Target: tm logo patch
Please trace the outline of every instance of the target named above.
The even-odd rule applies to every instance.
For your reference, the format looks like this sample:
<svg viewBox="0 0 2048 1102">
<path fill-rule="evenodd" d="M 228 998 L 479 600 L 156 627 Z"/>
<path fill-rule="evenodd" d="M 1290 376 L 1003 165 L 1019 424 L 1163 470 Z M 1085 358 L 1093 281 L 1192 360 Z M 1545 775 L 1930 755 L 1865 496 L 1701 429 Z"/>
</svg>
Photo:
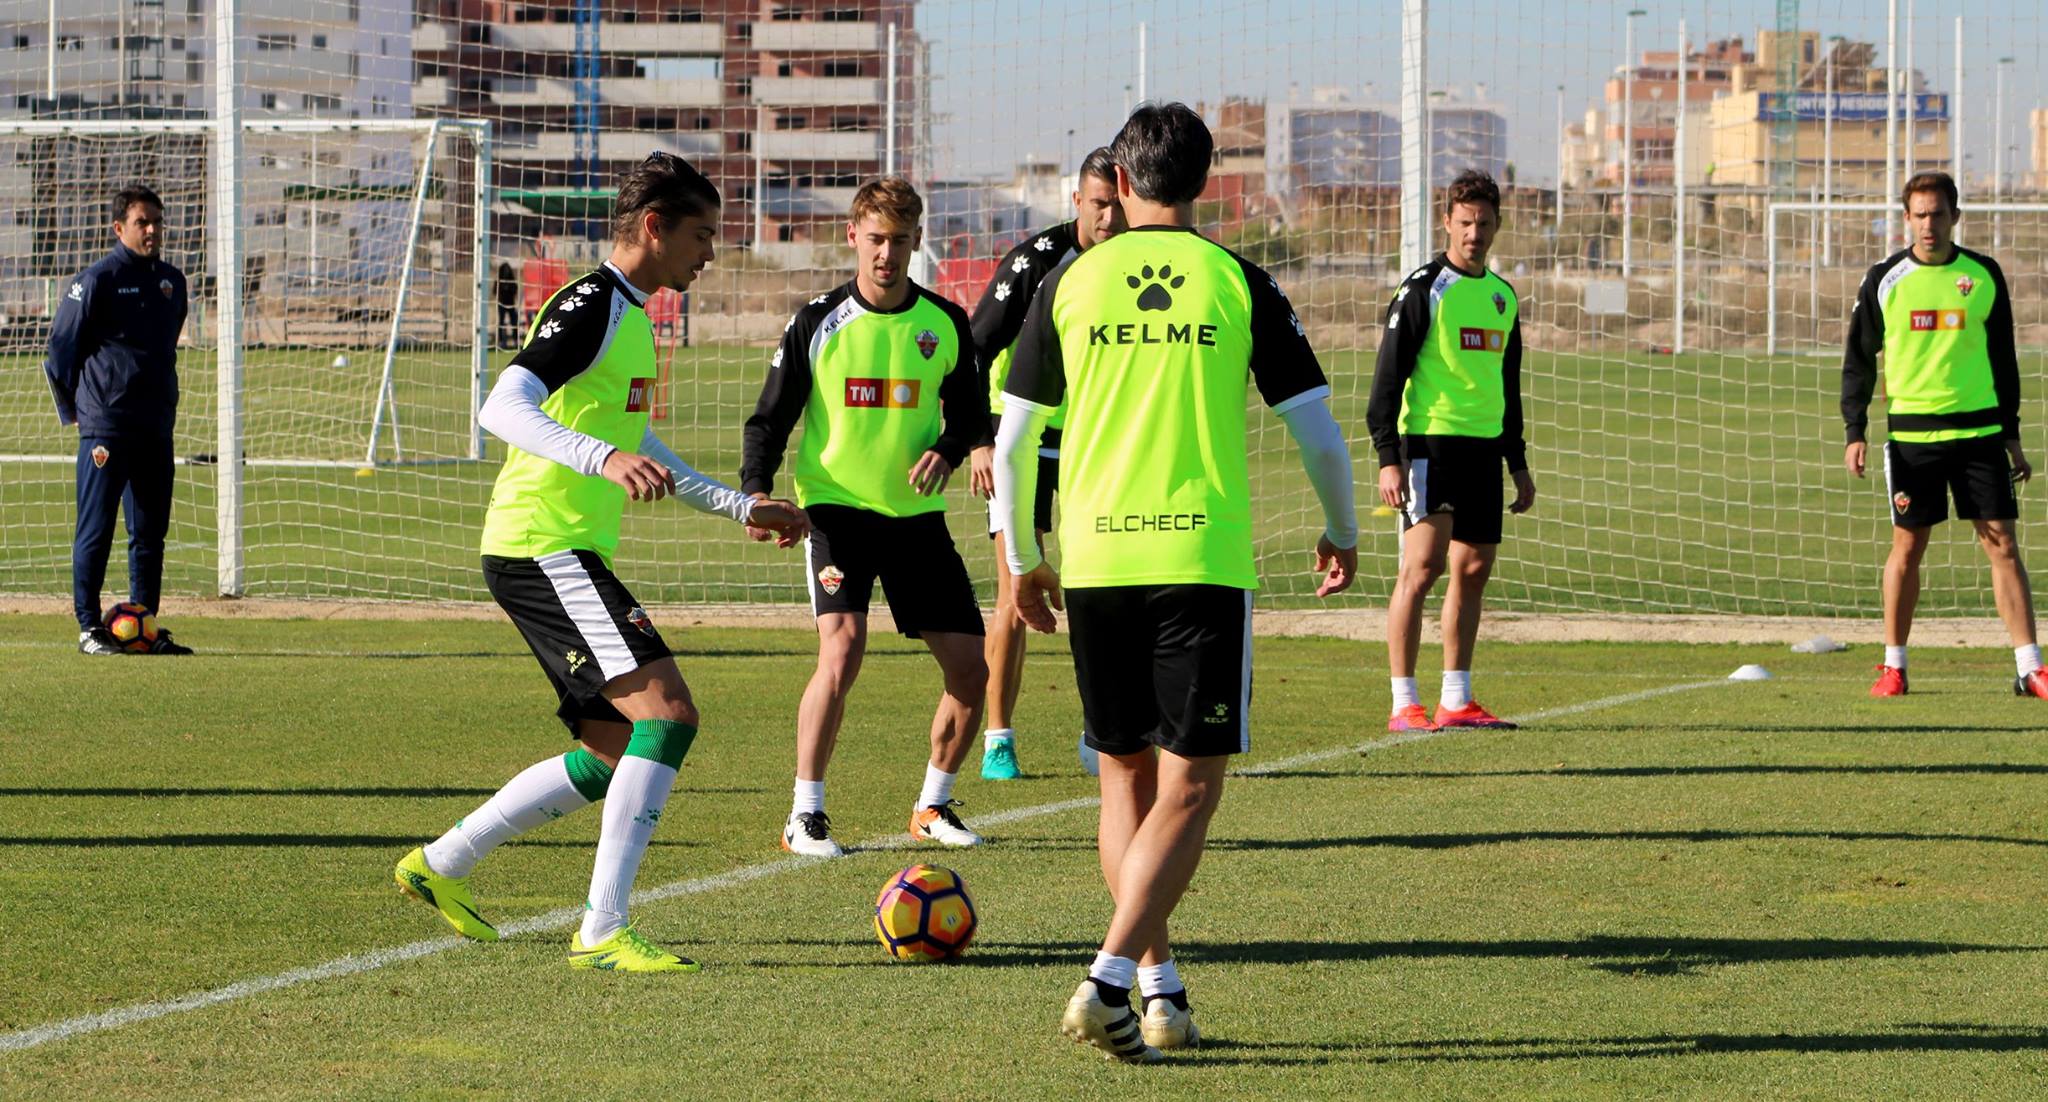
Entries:
<svg viewBox="0 0 2048 1102">
<path fill-rule="evenodd" d="M 917 408 L 919 401 L 922 381 L 913 379 L 869 378 L 854 377 L 845 380 L 845 406 L 852 408 L 873 408 L 898 409 Z"/>
<path fill-rule="evenodd" d="M 1467 327 L 1461 327 L 1458 331 L 1460 351 L 1480 351 L 1498 353 L 1504 351 L 1506 331 Z"/>
<path fill-rule="evenodd" d="M 649 377 L 637 377 L 630 380 L 625 407 L 625 412 L 645 412 L 652 408 L 653 392 L 656 379 Z"/>
<path fill-rule="evenodd" d="M 1966 312 L 1959 309 L 1948 310 L 1918 310 L 1910 312 L 1910 331 L 1915 332 L 1950 331 L 1960 331 L 1965 328 Z"/>
</svg>

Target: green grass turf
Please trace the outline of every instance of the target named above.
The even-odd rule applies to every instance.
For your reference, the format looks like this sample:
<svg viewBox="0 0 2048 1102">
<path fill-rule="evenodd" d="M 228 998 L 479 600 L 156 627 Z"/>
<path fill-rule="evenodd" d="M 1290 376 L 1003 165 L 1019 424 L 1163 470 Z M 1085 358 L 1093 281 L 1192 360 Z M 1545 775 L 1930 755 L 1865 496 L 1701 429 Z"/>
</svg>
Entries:
<svg viewBox="0 0 2048 1102">
<path fill-rule="evenodd" d="M 1879 457 L 1863 483 L 1842 471 L 1838 365 L 1830 359 L 1723 354 L 1574 353 L 1533 350 L 1525 383 L 1531 464 L 1542 495 L 1533 513 L 1508 520 L 1494 607 L 1519 610 L 1837 615 L 1872 611 L 1889 526 Z M 492 443 L 488 461 L 383 469 L 363 478 L 350 469 L 249 467 L 245 480 L 248 595 L 482 600 L 473 550 L 502 447 Z M 639 596 L 651 602 L 803 602 L 805 580 L 788 555 L 742 541 L 726 524 L 666 503 L 629 509 L 618 565 Z M 247 366 L 245 430 L 250 456 L 358 461 L 366 443 L 382 351 L 355 349 L 348 370 L 331 368 L 331 351 L 255 349 Z M 753 407 L 766 349 L 706 344 L 675 353 L 670 417 L 656 427 L 686 460 L 721 479 L 737 479 L 741 423 Z M 1322 520 L 1283 425 L 1261 409 L 1254 409 L 1251 474 L 1267 603 L 1314 604 L 1305 559 Z M 0 591 L 67 593 L 74 490 L 66 465 L 1 465 Z M 1363 420 L 1373 359 L 1368 351 L 1340 349 L 1322 355 L 1334 389 L 1333 410 L 1350 438 L 1367 534 L 1360 597 L 1383 601 L 1394 570 L 1397 521 L 1375 516 L 1377 468 Z M 405 354 L 395 374 L 402 429 L 414 454 L 467 456 L 467 354 L 448 350 Z M 214 468 L 181 468 L 166 584 L 173 594 L 215 593 Z M 0 454 L 73 454 L 77 441 L 55 426 L 35 360 L 0 357 Z M 1948 525 L 1930 550 L 1924 613 L 1990 615 L 1989 575 L 1964 526 Z M 211 360 L 198 352 L 185 358 L 179 454 L 216 451 Z M 950 491 L 950 523 L 986 600 L 994 560 L 980 546 L 986 512 L 958 477 Z M 2026 393 L 2044 393 L 2043 355 L 2022 355 Z M 2022 493 L 2022 524 L 2040 515 L 2038 489 Z M 2033 459 L 2048 461 L 2036 433 Z"/>
<path fill-rule="evenodd" d="M 1486 646 L 1478 682 L 1483 700 L 1510 717 L 1556 713 L 1515 734 L 1463 732 L 1231 780 L 1206 859 L 1174 929 L 1206 1044 L 1158 1069 L 1112 1068 L 1057 1036 L 1056 1019 L 1108 916 L 1085 808 L 1010 822 L 979 852 L 915 852 L 960 869 L 979 903 L 983 928 L 965 959 L 944 967 L 890 964 L 866 928 L 875 891 L 913 853 L 879 849 L 637 908 L 644 929 L 705 961 L 704 974 L 653 978 L 570 973 L 564 929 L 476 946 L 0 1055 L 0 1093 L 12 1097 L 850 1097 L 1644 1098 L 2040 1097 L 2048 1080 L 2048 897 L 2038 783 L 2048 771 L 2048 705 L 2010 697 L 2004 652 L 1926 651 L 1916 656 L 1912 697 L 1870 701 L 1867 650 L 1804 658 L 1769 647 Z M 183 621 L 189 660 L 81 659 L 61 617 L 0 617 L 8 690 L 0 709 L 0 880 L 9 946 L 0 957 L 0 1034 L 441 936 L 438 920 L 391 889 L 389 867 L 531 761 L 565 748 L 543 679 L 506 625 Z M 647 888 L 772 862 L 787 797 L 795 700 L 812 658 L 803 632 L 670 631 L 707 720 L 639 881 Z M 913 643 L 887 638 L 865 668 L 832 777 L 833 820 L 847 842 L 897 837 L 918 781 L 935 670 Z M 1244 765 L 1373 740 L 1386 709 L 1377 648 L 1325 641 L 1260 640 L 1254 750 Z M 1093 794 L 1072 760 L 1079 713 L 1061 640 L 1037 643 L 1020 712 L 1026 781 L 961 783 L 969 819 Z M 500 850 L 475 877 L 487 914 L 508 922 L 580 900 L 599 818 L 588 809 Z M 1781 676 L 1768 684 L 1718 682 L 1741 661 L 1765 661 Z M 1631 703 L 1557 713 L 1618 694 L 1714 682 Z"/>
</svg>

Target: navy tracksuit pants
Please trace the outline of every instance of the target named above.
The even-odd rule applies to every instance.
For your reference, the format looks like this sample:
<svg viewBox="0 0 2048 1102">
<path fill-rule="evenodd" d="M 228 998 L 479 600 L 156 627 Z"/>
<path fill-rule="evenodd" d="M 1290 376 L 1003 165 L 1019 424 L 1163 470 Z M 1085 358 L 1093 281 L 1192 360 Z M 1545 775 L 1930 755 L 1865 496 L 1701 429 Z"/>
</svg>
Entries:
<svg viewBox="0 0 2048 1102">
<path fill-rule="evenodd" d="M 101 626 L 100 599 L 113 537 L 117 508 L 125 506 L 129 545 L 129 599 L 157 612 L 175 469 L 173 443 L 170 437 L 138 436 L 81 436 L 77 461 L 77 523 L 72 556 L 75 613 L 82 631 Z"/>
</svg>

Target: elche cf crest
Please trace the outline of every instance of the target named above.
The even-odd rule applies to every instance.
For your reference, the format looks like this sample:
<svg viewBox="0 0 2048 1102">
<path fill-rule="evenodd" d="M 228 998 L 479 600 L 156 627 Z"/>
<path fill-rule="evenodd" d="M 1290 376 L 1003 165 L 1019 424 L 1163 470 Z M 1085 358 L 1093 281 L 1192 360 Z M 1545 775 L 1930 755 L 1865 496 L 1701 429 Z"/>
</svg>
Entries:
<svg viewBox="0 0 2048 1102">
<path fill-rule="evenodd" d="M 1496 309 L 1497 314 L 1504 315 L 1506 306 L 1506 300 L 1502 294 L 1497 291 L 1492 294 L 1492 301 Z"/>
<path fill-rule="evenodd" d="M 1967 297 L 1974 288 L 1974 280 L 1968 275 L 1958 276 L 1955 285 L 1958 291 L 1962 296 Z"/>
<path fill-rule="evenodd" d="M 174 286 L 172 282 L 166 278 L 159 281 L 159 289 L 162 295 L 168 299 L 174 297 Z"/>
<path fill-rule="evenodd" d="M 924 358 L 929 360 L 934 356 L 939 343 L 937 335 L 931 329 L 926 329 L 919 332 L 915 338 L 916 345 Z"/>
<path fill-rule="evenodd" d="M 845 576 L 842 570 L 835 565 L 828 565 L 818 571 L 817 575 L 820 585 L 828 595 L 836 595 L 843 584 Z"/>
</svg>

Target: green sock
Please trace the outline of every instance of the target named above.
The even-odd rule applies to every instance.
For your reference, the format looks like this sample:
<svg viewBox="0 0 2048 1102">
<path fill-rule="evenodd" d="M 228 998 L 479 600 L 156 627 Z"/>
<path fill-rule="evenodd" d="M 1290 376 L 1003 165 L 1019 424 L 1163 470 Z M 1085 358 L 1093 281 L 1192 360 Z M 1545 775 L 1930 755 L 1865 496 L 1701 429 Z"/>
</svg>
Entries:
<svg viewBox="0 0 2048 1102">
<path fill-rule="evenodd" d="M 653 761 L 678 770 L 697 734 L 699 728 L 690 724 L 658 719 L 636 721 L 624 755 Z"/>
<path fill-rule="evenodd" d="M 586 749 L 579 747 L 563 756 L 563 763 L 571 783 L 580 795 L 590 802 L 597 802 L 605 797 L 613 775 L 613 769 Z"/>
</svg>

